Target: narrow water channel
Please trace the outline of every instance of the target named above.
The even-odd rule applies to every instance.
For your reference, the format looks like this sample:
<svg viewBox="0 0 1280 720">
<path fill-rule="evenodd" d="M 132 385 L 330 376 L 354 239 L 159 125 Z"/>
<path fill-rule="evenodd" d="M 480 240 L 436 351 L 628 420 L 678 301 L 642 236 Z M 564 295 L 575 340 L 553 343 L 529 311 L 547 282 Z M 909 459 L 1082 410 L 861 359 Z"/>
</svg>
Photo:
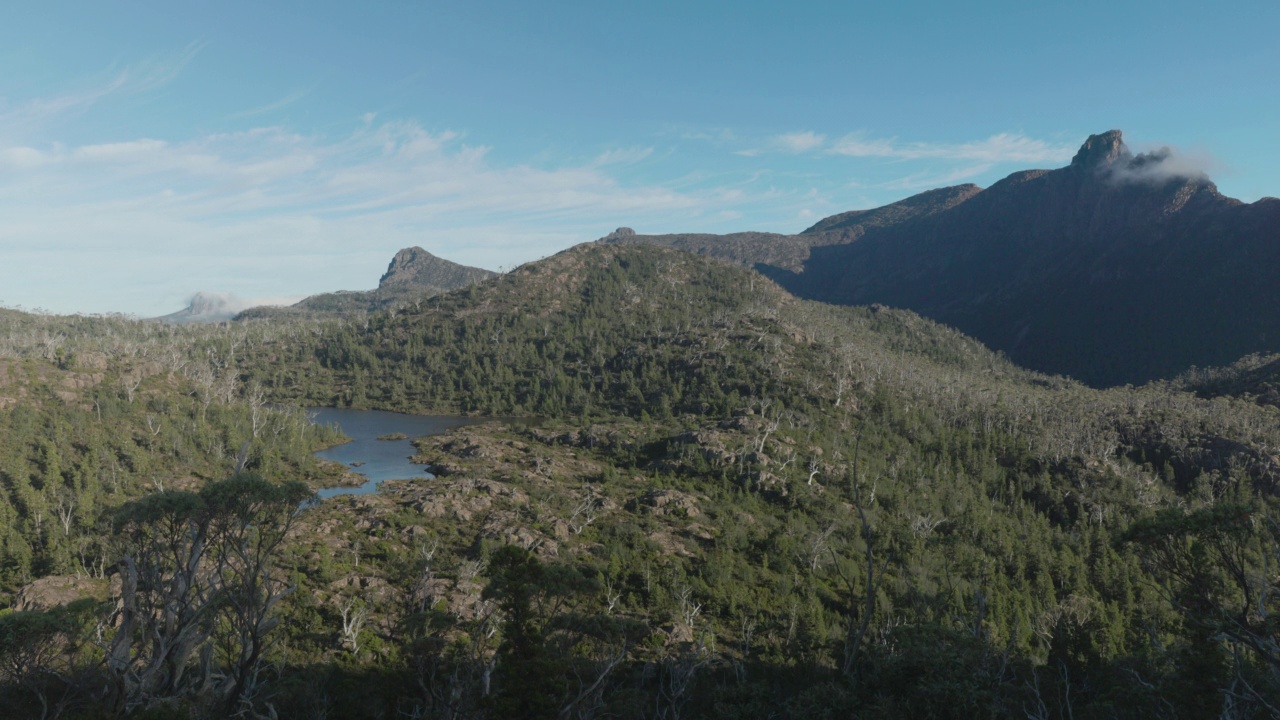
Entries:
<svg viewBox="0 0 1280 720">
<path fill-rule="evenodd" d="M 317 424 L 338 426 L 352 441 L 316 452 L 317 458 L 341 463 L 354 472 L 366 477 L 368 481 L 357 487 L 338 487 L 323 489 L 317 493 L 321 500 L 346 494 L 367 494 L 376 492 L 378 483 L 387 480 L 433 477 L 424 467 L 409 461 L 415 450 L 411 439 L 442 433 L 452 428 L 475 423 L 478 419 L 459 416 L 411 415 L 384 411 L 325 408 L 308 408 L 307 412 Z M 396 434 L 405 435 L 405 439 L 381 440 L 377 438 Z"/>
</svg>

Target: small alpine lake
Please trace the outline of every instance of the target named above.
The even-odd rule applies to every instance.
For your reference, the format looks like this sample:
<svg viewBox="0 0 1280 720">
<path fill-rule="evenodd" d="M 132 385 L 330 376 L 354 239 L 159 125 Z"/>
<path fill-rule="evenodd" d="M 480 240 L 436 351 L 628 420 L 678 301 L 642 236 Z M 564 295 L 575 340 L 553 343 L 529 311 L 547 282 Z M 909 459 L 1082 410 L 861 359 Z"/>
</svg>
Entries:
<svg viewBox="0 0 1280 720">
<path fill-rule="evenodd" d="M 318 490 L 317 497 L 322 500 L 341 495 L 374 493 L 381 481 L 433 477 L 423 465 L 410 462 L 415 451 L 412 439 L 443 433 L 452 428 L 484 422 L 486 418 L 440 415 L 414 415 L 383 411 L 312 407 L 306 410 L 314 423 L 322 425 L 336 425 L 351 441 L 315 452 L 316 458 L 341 463 L 352 471 L 367 478 L 366 482 L 356 487 L 340 486 Z M 378 439 L 390 436 L 397 439 Z"/>
</svg>

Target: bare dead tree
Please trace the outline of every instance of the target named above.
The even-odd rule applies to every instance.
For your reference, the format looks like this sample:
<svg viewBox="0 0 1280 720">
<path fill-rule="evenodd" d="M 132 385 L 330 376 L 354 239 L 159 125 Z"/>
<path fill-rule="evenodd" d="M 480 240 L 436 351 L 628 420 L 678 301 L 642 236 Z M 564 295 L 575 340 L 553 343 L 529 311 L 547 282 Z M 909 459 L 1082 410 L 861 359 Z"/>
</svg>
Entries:
<svg viewBox="0 0 1280 720">
<path fill-rule="evenodd" d="M 360 647 L 359 635 L 369 615 L 368 607 L 358 599 L 353 597 L 345 600 L 339 608 L 342 622 L 341 635 L 341 641 L 344 647 L 354 655 L 358 654 Z"/>
<path fill-rule="evenodd" d="M 815 573 L 821 564 L 823 559 L 829 554 L 829 540 L 836 530 L 836 526 L 833 522 L 824 531 L 813 533 L 806 544 L 803 559 L 808 566 L 810 573 Z"/>
<path fill-rule="evenodd" d="M 678 589 L 676 594 L 680 607 L 680 616 L 684 624 L 691 629 L 694 628 L 695 622 L 701 613 L 702 608 L 702 604 L 694 601 L 692 595 L 692 589 L 688 586 L 683 586 Z"/>
<path fill-rule="evenodd" d="M 121 376 L 119 382 L 121 388 L 124 392 L 127 400 L 132 405 L 137 390 L 140 386 L 144 378 L 141 372 L 137 371 L 132 371 Z"/>
<path fill-rule="evenodd" d="M 65 489 L 58 494 L 58 501 L 55 509 L 64 529 L 64 537 L 70 536 L 70 529 L 74 516 L 74 512 L 76 505 L 76 500 L 73 494 Z"/>
<path fill-rule="evenodd" d="M 782 413 L 780 408 L 775 405 L 775 411 L 772 420 L 768 417 L 767 412 L 768 408 L 774 404 L 769 401 L 763 401 L 761 408 L 761 416 L 763 423 L 761 430 L 761 434 L 756 440 L 754 446 L 754 451 L 759 454 L 763 452 L 770 435 L 777 431 L 781 423 L 781 417 Z"/>
<path fill-rule="evenodd" d="M 598 518 L 600 507 L 599 500 L 592 495 L 579 503 L 568 522 L 570 528 L 575 535 L 579 535 L 585 528 L 593 523 Z"/>
<path fill-rule="evenodd" d="M 604 692 L 606 680 L 625 659 L 628 652 L 628 644 L 624 641 L 610 651 L 599 663 L 595 663 L 590 674 L 584 677 L 578 667 L 573 668 L 578 680 L 579 691 L 560 708 L 559 715 L 560 720 L 588 720 L 597 716 L 599 711 L 604 707 Z"/>
<path fill-rule="evenodd" d="M 693 647 L 662 663 L 659 670 L 660 674 L 656 718 L 660 720 L 679 720 L 686 716 L 685 711 L 698 672 L 713 661 L 712 655 L 703 638 Z"/>
<path fill-rule="evenodd" d="M 850 614 L 841 669 L 842 674 L 847 675 L 855 671 L 863 642 L 876 608 L 878 589 L 888 565 L 887 558 L 878 565 L 875 555 L 875 532 L 866 514 L 859 475 L 859 467 L 861 434 L 857 437 L 851 468 L 854 503 L 858 515 L 865 547 L 865 563 L 862 608 L 859 612 L 854 579 L 846 575 L 837 562 L 837 567 L 849 589 Z M 873 493 L 871 502 L 875 502 Z"/>
<path fill-rule="evenodd" d="M 622 596 L 620 591 L 616 590 L 612 579 L 606 579 L 604 586 L 604 590 L 606 606 L 606 614 L 611 614 L 620 601 Z"/>
<path fill-rule="evenodd" d="M 255 382 L 245 391 L 245 400 L 249 403 L 251 414 L 252 436 L 256 440 L 267 418 L 270 414 L 270 409 L 266 403 L 265 391 L 259 383 Z"/>
<path fill-rule="evenodd" d="M 429 545 L 418 545 L 418 555 L 421 566 L 410 593 L 410 597 L 415 611 L 422 612 L 430 608 L 434 601 L 431 590 L 431 583 L 434 578 L 433 561 L 439 546 L 438 541 L 434 541 Z"/>
</svg>

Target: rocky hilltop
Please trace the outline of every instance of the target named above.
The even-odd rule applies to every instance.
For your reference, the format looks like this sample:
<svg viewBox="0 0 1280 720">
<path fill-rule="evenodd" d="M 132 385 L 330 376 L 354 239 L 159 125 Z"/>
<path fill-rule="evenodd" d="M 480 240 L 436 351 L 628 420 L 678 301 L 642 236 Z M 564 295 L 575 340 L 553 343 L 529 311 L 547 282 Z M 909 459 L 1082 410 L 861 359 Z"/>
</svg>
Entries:
<svg viewBox="0 0 1280 720">
<path fill-rule="evenodd" d="M 1176 374 L 1192 366 L 1225 365 L 1249 353 L 1280 351 L 1280 309 L 1273 280 L 1280 267 L 1280 200 L 1268 197 L 1249 205 L 1222 195 L 1204 173 L 1191 168 L 1169 149 L 1134 155 L 1115 130 L 1088 137 L 1068 167 L 1017 172 L 984 190 L 970 184 L 930 191 L 881 208 L 837 214 L 794 236 L 760 234 L 647 236 L 633 235 L 608 242 L 649 242 L 690 249 L 756 267 L 799 296 L 843 304 L 879 303 L 907 308 L 961 329 L 1032 369 L 1069 375 L 1097 385 L 1135 383 Z"/>
<path fill-rule="evenodd" d="M 372 311 L 400 301 L 439 294 L 475 284 L 496 276 L 494 272 L 480 268 L 461 265 L 435 256 L 420 247 L 412 247 L 399 250 L 380 279 L 378 288 L 370 291 L 341 291 L 311 296 L 287 308 L 254 308 L 239 314 L 237 318 L 254 318 L 305 315 L 320 316 Z"/>
<path fill-rule="evenodd" d="M 444 291 L 456 289 L 480 282 L 495 276 L 494 272 L 480 268 L 465 266 L 435 256 L 420 247 L 410 247 L 397 252 L 379 282 L 379 289 L 406 287 Z"/>
</svg>

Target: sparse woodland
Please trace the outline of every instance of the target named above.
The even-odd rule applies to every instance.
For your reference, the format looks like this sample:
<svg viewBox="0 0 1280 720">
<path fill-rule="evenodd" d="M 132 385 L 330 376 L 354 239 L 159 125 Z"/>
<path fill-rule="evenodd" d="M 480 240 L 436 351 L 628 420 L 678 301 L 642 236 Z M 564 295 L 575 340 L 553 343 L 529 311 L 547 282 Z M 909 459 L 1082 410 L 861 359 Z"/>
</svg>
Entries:
<svg viewBox="0 0 1280 720">
<path fill-rule="evenodd" d="M 510 718 L 1266 718 L 1280 715 L 1280 413 L 1254 378 L 1265 360 L 1142 387 L 1102 391 L 1021 370 L 969 338 L 910 313 L 886 308 L 841 308 L 793 299 L 759 274 L 657 246 L 597 245 L 579 247 L 468 289 L 340 319 L 283 318 L 177 328 L 119 318 L 67 318 L 0 312 L 0 599 L 0 703 L 13 717 Z M 436 478 L 389 483 L 376 495 L 337 498 L 298 512 L 310 489 L 338 480 L 310 452 L 340 439 L 296 409 L 310 404 L 531 419 L 476 424 L 416 442 Z"/>
</svg>

